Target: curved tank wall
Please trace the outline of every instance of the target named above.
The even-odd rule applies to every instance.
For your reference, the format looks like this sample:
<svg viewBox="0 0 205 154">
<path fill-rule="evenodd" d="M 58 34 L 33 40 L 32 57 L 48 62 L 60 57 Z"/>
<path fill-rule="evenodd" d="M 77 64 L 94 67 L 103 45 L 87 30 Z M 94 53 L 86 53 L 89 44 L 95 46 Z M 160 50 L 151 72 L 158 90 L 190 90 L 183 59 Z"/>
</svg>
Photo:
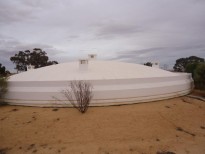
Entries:
<svg viewBox="0 0 205 154">
<path fill-rule="evenodd" d="M 10 77 L 8 81 L 8 91 L 5 97 L 5 101 L 14 105 L 37 106 L 70 106 L 61 92 L 67 88 L 70 81 L 77 80 L 85 80 L 90 82 L 93 86 L 93 98 L 90 105 L 93 106 L 101 106 L 112 105 L 127 104 L 152 101 L 166 99 L 180 96 L 188 94 L 192 89 L 193 85 L 193 81 L 190 74 L 182 73 L 174 73 L 155 68 L 149 67 L 142 65 L 112 61 L 84 60 L 80 60 L 80 64 L 78 61 L 72 62 L 49 66 L 17 74 Z"/>
<path fill-rule="evenodd" d="M 89 80 L 88 80 L 93 86 L 93 94 L 94 96 L 91 102 L 90 106 L 103 106 L 110 105 L 129 104 L 142 102 L 146 102 L 165 99 L 182 96 L 187 94 L 191 92 L 193 85 L 193 81 L 190 74 L 181 73 L 174 76 L 143 78 L 116 79 Z M 9 81 L 9 87 L 7 95 L 5 97 L 5 101 L 13 105 L 38 106 L 44 107 L 49 106 L 57 106 L 61 107 L 66 106 L 72 106 L 66 100 L 64 96 L 61 91 L 66 89 L 70 81 Z"/>
</svg>

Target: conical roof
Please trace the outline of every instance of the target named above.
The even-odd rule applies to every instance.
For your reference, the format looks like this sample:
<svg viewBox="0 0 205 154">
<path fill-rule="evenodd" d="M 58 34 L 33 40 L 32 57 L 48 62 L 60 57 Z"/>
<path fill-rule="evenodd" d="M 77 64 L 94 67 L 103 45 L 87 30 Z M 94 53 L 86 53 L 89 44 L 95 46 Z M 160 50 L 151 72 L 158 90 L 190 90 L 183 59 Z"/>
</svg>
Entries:
<svg viewBox="0 0 205 154">
<path fill-rule="evenodd" d="M 178 76 L 180 74 L 170 72 L 160 69 L 142 65 L 140 64 L 127 63 L 123 62 L 113 61 L 108 61 L 90 60 L 87 65 L 87 69 L 83 70 L 79 68 L 79 61 L 58 64 L 40 68 L 21 73 L 14 75 L 10 77 L 9 81 L 60 81 L 81 80 L 96 80 L 117 79 L 122 79 L 143 78 L 164 77 L 174 76 Z"/>
</svg>

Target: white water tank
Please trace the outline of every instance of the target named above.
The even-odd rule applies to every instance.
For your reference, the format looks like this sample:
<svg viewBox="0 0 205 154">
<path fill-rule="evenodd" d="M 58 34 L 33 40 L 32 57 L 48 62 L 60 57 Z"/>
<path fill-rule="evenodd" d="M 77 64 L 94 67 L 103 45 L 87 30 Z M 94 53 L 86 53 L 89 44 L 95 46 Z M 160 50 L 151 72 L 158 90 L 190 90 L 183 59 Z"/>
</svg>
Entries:
<svg viewBox="0 0 205 154">
<path fill-rule="evenodd" d="M 159 62 L 152 62 L 152 67 L 159 68 Z"/>
<path fill-rule="evenodd" d="M 88 70 L 88 59 L 80 59 L 79 62 L 79 69 L 80 71 L 84 71 Z"/>
</svg>

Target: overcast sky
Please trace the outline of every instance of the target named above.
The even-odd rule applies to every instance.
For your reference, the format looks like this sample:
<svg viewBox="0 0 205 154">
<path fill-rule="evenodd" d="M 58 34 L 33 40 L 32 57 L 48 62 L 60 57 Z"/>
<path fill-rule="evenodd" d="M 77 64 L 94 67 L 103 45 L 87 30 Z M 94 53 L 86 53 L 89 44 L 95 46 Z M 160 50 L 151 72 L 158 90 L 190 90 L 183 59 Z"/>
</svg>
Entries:
<svg viewBox="0 0 205 154">
<path fill-rule="evenodd" d="M 168 64 L 171 68 L 177 58 L 194 55 L 205 58 L 205 0 L 31 0 L 0 0 L 0 62 L 10 70 L 15 67 L 9 59 L 9 58 L 19 51 L 36 48 L 41 48 L 46 51 L 51 60 L 56 60 L 59 62 L 65 62 L 80 58 L 90 53 L 97 53 L 98 59 L 115 60 L 137 63 L 141 63 L 149 61 L 158 61 L 161 65 Z"/>
</svg>

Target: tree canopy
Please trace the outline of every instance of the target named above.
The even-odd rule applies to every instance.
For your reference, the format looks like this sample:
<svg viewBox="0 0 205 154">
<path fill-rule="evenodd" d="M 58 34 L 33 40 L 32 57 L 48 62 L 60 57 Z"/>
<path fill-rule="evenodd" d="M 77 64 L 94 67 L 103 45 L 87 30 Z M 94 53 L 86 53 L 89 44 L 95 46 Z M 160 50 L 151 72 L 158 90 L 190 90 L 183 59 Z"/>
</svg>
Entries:
<svg viewBox="0 0 205 154">
<path fill-rule="evenodd" d="M 205 62 L 201 63 L 198 63 L 195 68 L 194 71 L 193 76 L 193 80 L 194 78 L 196 88 L 203 90 L 205 90 Z"/>
<path fill-rule="evenodd" d="M 0 65 L 0 74 L 5 74 L 6 70 L 5 66 L 2 66 L 1 62 Z"/>
<path fill-rule="evenodd" d="M 193 56 L 189 56 L 191 57 L 177 59 L 175 64 L 173 68 L 174 68 L 174 71 L 179 72 L 185 72 L 186 70 L 186 68 L 188 64 L 192 64 L 197 63 L 204 62 L 204 59 L 199 57 Z"/>
<path fill-rule="evenodd" d="M 202 58 L 194 56 L 192 56 L 190 57 L 177 59 L 176 62 L 176 64 L 174 66 L 174 70 L 180 72 L 184 72 L 191 73 L 194 80 L 195 88 L 203 90 L 205 89 L 205 60 Z"/>
<path fill-rule="evenodd" d="M 7 92 L 7 80 L 6 76 L 11 73 L 5 69 L 7 68 L 0 63 L 0 106 L 2 104 L 1 100 L 6 92 Z"/>
<path fill-rule="evenodd" d="M 7 68 L 0 63 L 0 77 L 4 77 L 8 75 L 9 74 L 11 73 L 7 70 L 5 69 Z"/>
<path fill-rule="evenodd" d="M 26 71 L 27 69 L 27 65 L 32 65 L 35 67 L 33 68 L 38 68 L 55 64 L 59 64 L 58 63 L 57 61 L 49 61 L 49 57 L 48 57 L 46 52 L 39 48 L 34 48 L 32 52 L 30 50 L 20 51 L 16 54 L 14 56 L 10 57 L 10 60 L 16 65 L 15 69 L 18 71 Z"/>
</svg>

